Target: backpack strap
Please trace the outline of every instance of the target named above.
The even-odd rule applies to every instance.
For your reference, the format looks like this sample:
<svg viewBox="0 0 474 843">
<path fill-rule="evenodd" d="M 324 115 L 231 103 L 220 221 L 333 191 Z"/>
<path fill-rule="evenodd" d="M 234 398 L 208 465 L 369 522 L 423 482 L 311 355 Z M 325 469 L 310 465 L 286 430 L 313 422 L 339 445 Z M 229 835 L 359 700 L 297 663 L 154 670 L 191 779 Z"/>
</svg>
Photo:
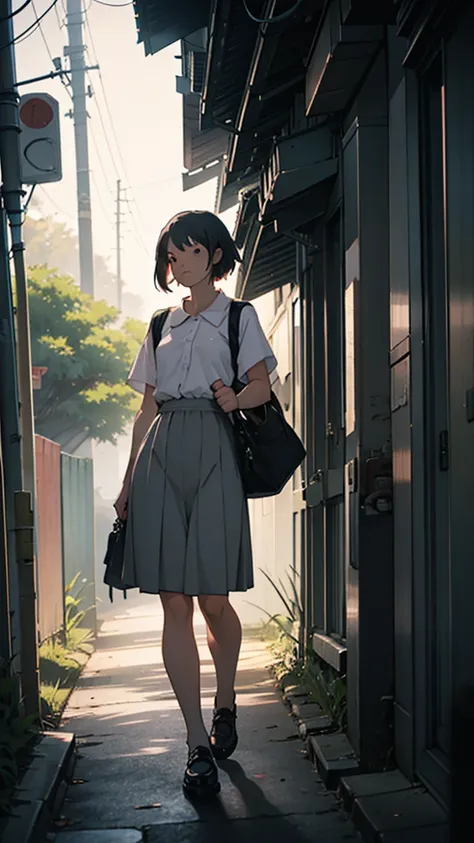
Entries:
<svg viewBox="0 0 474 843">
<path fill-rule="evenodd" d="M 232 300 L 230 305 L 229 314 L 228 330 L 229 336 L 229 345 L 230 349 L 232 366 L 234 373 L 234 384 L 238 385 L 238 364 L 239 342 L 239 336 L 240 318 L 242 310 L 246 307 L 251 306 L 249 302 L 238 300 Z"/>
<path fill-rule="evenodd" d="M 153 339 L 153 349 L 155 352 L 161 340 L 162 333 L 164 325 L 169 314 L 171 309 L 169 308 L 163 310 L 157 311 L 152 318 L 150 327 Z"/>
</svg>

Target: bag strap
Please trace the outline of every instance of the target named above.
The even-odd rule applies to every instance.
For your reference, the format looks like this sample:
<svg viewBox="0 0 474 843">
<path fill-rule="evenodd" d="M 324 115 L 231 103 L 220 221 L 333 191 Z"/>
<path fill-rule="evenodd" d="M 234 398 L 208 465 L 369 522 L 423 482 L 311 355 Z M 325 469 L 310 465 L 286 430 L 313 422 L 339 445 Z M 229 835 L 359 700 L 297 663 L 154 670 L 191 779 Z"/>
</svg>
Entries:
<svg viewBox="0 0 474 843">
<path fill-rule="evenodd" d="M 239 342 L 239 338 L 240 318 L 242 310 L 246 307 L 251 306 L 249 302 L 238 300 L 232 300 L 230 305 L 228 326 L 229 340 L 229 345 L 231 356 L 232 367 L 234 372 L 234 382 L 238 384 L 238 364 Z"/>
<path fill-rule="evenodd" d="M 171 309 L 167 307 L 167 309 L 156 312 L 152 318 L 151 323 L 151 329 L 153 340 L 153 349 L 155 352 L 161 340 L 162 333 L 164 325 L 169 314 Z"/>
</svg>

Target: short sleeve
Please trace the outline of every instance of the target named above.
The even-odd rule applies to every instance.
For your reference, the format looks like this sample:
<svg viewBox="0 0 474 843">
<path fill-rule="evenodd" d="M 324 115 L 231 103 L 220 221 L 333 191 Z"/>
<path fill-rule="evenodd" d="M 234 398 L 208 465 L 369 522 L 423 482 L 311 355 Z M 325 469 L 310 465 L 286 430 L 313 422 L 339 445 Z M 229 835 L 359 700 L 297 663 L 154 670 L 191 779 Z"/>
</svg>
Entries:
<svg viewBox="0 0 474 843">
<path fill-rule="evenodd" d="M 153 340 L 151 330 L 148 330 L 146 337 L 141 346 L 134 362 L 132 366 L 126 382 L 130 386 L 135 390 L 143 394 L 147 384 L 156 388 L 156 363 L 153 345 Z"/>
<path fill-rule="evenodd" d="M 276 369 L 277 361 L 267 338 L 262 328 L 257 314 L 255 310 L 252 306 L 247 306 L 242 309 L 240 316 L 239 337 L 239 352 L 237 361 L 238 365 L 238 378 L 243 383 L 248 383 L 248 378 L 247 373 L 254 366 L 260 362 L 265 361 L 269 375 Z"/>
</svg>

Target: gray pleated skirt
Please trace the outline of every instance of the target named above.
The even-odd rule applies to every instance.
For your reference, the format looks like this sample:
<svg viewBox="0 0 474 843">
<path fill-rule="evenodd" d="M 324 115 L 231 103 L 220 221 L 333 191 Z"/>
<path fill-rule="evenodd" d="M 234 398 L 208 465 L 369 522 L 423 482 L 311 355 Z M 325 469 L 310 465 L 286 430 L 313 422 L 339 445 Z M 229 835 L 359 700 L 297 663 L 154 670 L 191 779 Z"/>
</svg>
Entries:
<svg viewBox="0 0 474 843">
<path fill-rule="evenodd" d="M 142 445 L 134 468 L 128 505 L 124 569 L 125 580 L 143 592 L 156 594 L 163 590 L 195 596 L 203 594 L 225 595 L 233 591 L 245 591 L 253 586 L 253 569 L 248 509 L 236 458 L 231 422 L 212 399 L 178 399 L 163 404 Z"/>
</svg>

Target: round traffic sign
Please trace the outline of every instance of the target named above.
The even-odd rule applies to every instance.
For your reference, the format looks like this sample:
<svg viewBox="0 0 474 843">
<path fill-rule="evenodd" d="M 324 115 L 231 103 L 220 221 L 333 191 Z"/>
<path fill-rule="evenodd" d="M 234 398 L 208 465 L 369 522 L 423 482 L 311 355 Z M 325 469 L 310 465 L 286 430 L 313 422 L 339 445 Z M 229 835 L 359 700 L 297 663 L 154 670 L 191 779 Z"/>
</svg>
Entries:
<svg viewBox="0 0 474 843">
<path fill-rule="evenodd" d="M 45 100 L 39 97 L 35 97 L 30 99 L 21 106 L 20 113 L 21 122 L 30 129 L 44 129 L 53 121 L 54 114 L 50 104 Z"/>
</svg>

